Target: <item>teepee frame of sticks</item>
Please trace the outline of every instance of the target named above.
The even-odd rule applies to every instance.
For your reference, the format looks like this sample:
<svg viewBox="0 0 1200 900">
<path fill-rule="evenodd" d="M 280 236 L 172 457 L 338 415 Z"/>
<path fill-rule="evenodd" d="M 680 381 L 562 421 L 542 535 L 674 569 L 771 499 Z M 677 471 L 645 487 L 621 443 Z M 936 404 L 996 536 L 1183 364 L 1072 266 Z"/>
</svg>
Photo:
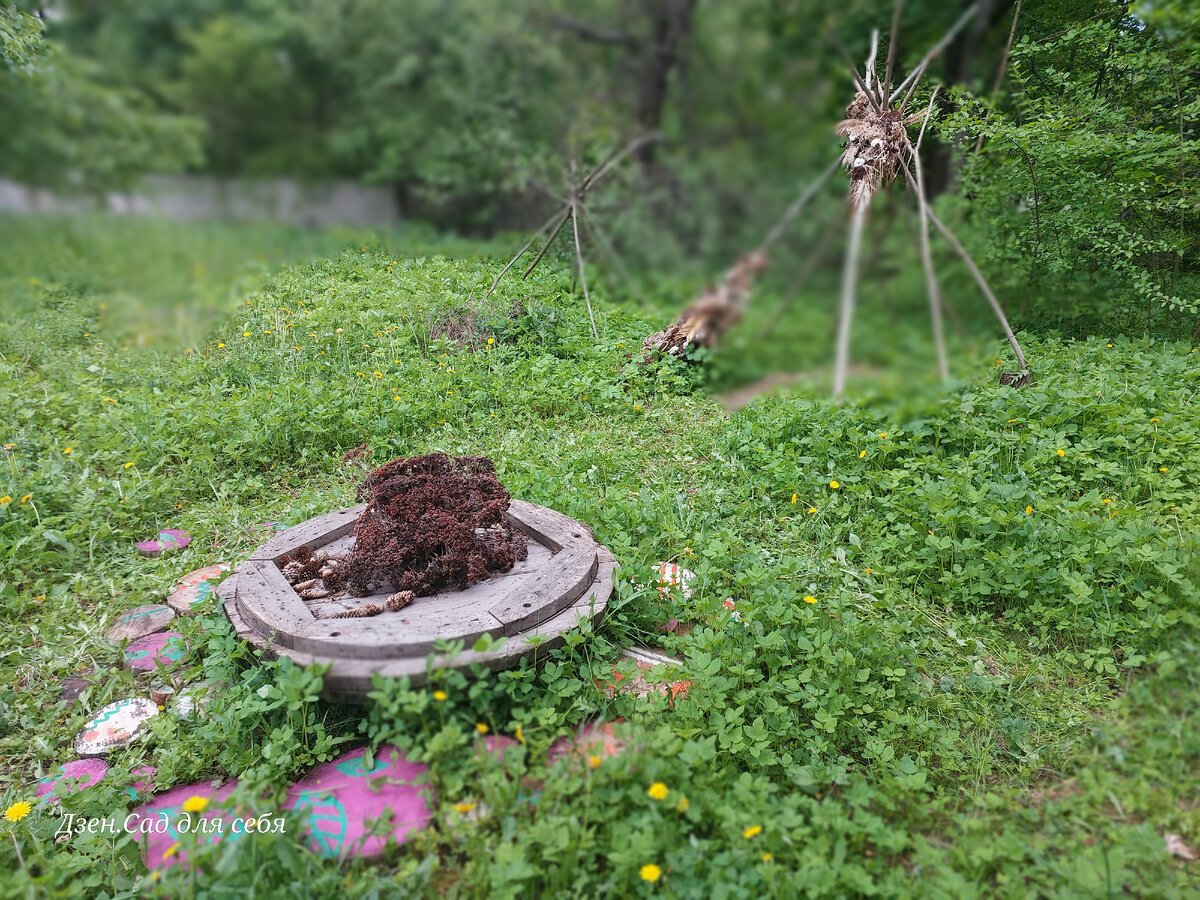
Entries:
<svg viewBox="0 0 1200 900">
<path fill-rule="evenodd" d="M 993 291 L 967 251 L 931 208 L 926 195 L 919 153 L 937 93 L 936 87 L 925 110 L 908 114 L 908 105 L 930 63 L 937 58 L 981 7 L 978 2 L 967 9 L 902 82 L 892 86 L 902 0 L 896 0 L 883 78 L 877 71 L 879 31 L 872 31 L 870 52 L 862 75 L 834 36 L 834 40 L 849 69 L 857 91 L 835 132 L 847 142 L 843 152 L 805 188 L 777 222 L 758 249 L 744 255 L 727 276 L 722 288 L 711 290 L 686 309 L 672 326 L 645 339 L 645 348 L 681 354 L 689 334 L 703 335 L 703 345 L 710 346 L 740 317 L 750 295 L 744 272 L 751 261 L 755 272 L 765 266 L 768 251 L 840 166 L 849 174 L 849 238 L 843 263 L 833 377 L 833 396 L 840 397 L 845 389 L 849 360 L 849 343 L 856 297 L 863 226 L 873 198 L 901 176 L 915 198 L 919 217 L 917 248 L 922 261 L 939 373 L 945 382 L 949 376 L 942 316 L 945 305 L 938 284 L 929 243 L 929 227 L 931 222 L 964 262 L 997 318 L 1017 358 L 1021 372 L 1001 374 L 1001 382 L 1019 387 L 1031 380 L 1025 356 Z M 907 129 L 920 123 L 920 130 L 914 143 Z M 713 302 L 713 298 L 728 297 L 727 308 Z M 732 283 L 742 290 L 722 290 Z M 704 316 L 704 322 L 697 323 L 697 314 Z"/>
<path fill-rule="evenodd" d="M 537 266 L 566 224 L 570 221 L 575 252 L 576 274 L 582 289 L 594 338 L 598 335 L 587 283 L 580 232 L 581 223 L 596 245 L 609 257 L 620 273 L 626 273 L 613 246 L 600 226 L 586 208 L 584 203 L 587 193 L 619 164 L 646 143 L 659 139 L 658 133 L 644 134 L 613 150 L 592 170 L 582 179 L 574 180 L 575 165 L 573 160 L 569 165 L 569 176 L 566 197 L 555 197 L 562 205 L 534 233 L 527 242 L 497 275 L 483 298 L 487 297 L 494 292 L 503 277 L 544 234 L 550 233 L 520 277 L 523 281 Z"/>
</svg>

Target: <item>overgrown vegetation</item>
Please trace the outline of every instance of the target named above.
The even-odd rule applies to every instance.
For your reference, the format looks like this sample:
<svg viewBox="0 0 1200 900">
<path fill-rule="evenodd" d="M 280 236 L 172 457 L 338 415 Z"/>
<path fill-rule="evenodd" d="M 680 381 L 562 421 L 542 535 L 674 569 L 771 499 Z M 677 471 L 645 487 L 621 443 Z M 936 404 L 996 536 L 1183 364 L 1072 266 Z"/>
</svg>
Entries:
<svg viewBox="0 0 1200 900">
<path fill-rule="evenodd" d="M 258 660 L 215 611 L 182 623 L 195 654 L 179 677 L 227 684 L 204 719 L 157 718 L 152 742 L 117 754 L 108 780 L 62 801 L 67 812 L 103 816 L 130 803 L 121 787 L 131 769 L 152 760 L 160 787 L 237 776 L 242 801 L 274 810 L 288 782 L 349 747 L 390 742 L 430 765 L 438 821 L 378 865 L 325 860 L 302 849 L 291 830 L 190 851 L 200 873 L 144 874 L 132 836 L 84 834 L 55 845 L 59 816 L 40 806 L 0 846 L 8 892 L 353 896 L 497 896 L 668 893 L 701 897 L 1097 895 L 1188 896 L 1196 874 L 1164 851 L 1164 834 L 1200 836 L 1196 545 L 1200 353 L 1179 341 L 1022 334 L 1039 363 L 1036 384 L 1017 391 L 994 383 L 1008 348 L 994 340 L 982 362 L 957 347 L 952 370 L 966 377 L 947 395 L 924 395 L 909 379 L 875 386 L 869 405 L 782 397 L 727 416 L 680 361 L 638 365 L 640 341 L 670 316 L 618 306 L 596 291 L 597 341 L 565 270 L 547 266 L 481 302 L 498 262 L 434 255 L 426 236 L 390 235 L 370 245 L 335 236 L 260 238 L 287 260 L 339 241 L 349 249 L 328 261 L 288 266 L 257 282 L 236 265 L 203 283 L 217 322 L 202 340 L 124 348 L 109 335 L 108 305 L 142 268 L 141 239 L 107 247 L 108 277 L 59 284 L 40 257 L 33 251 L 61 222 L 1 223 L 15 251 L 0 262 L 16 315 L 0 325 L 0 401 L 5 409 L 0 538 L 6 630 L 0 638 L 0 805 L 28 797 L 93 709 L 137 689 L 102 630 L 121 610 L 158 599 L 181 573 L 219 559 L 234 561 L 264 540 L 263 520 L 293 523 L 352 501 L 359 473 L 341 464 L 344 452 L 368 442 L 376 461 L 434 451 L 488 455 L 511 493 L 589 523 L 622 564 L 610 614 L 534 665 L 483 678 L 442 673 L 425 689 L 381 683 L 367 708 L 319 702 L 321 672 Z M 654 642 L 682 655 L 691 690 L 676 699 L 604 694 L 619 647 Z M 616 717 L 629 750 L 594 767 L 546 763 L 549 744 L 588 720 Z M 823 364 L 812 337 L 828 327 L 808 304 L 766 352 Z M 694 595 L 665 601 L 645 584 L 659 559 L 672 559 L 698 573 Z M 170 523 L 197 538 L 177 557 L 138 559 L 131 544 Z M 501 764 L 477 753 L 479 727 L 524 740 Z M 59 701 L 57 680 L 83 666 L 94 670 L 78 706 Z M 468 314 L 481 341 L 448 339 L 446 323 Z M 860 358 L 882 366 L 895 351 L 864 339 Z M 665 618 L 699 622 L 687 637 L 660 634 Z M 487 814 L 466 820 L 456 803 L 479 803 Z M 520 779 L 545 780 L 531 803 Z M 709 358 L 718 375 L 732 365 L 729 353 Z M 659 882 L 642 880 L 644 865 L 660 867 Z"/>
</svg>

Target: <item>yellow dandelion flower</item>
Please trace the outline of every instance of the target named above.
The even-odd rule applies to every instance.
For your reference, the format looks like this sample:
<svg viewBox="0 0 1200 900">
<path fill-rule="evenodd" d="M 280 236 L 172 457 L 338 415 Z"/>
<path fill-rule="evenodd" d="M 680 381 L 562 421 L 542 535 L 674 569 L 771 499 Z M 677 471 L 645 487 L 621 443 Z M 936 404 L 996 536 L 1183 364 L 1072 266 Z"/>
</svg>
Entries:
<svg viewBox="0 0 1200 900">
<path fill-rule="evenodd" d="M 163 858 L 166 859 L 172 857 L 177 853 L 181 846 L 180 842 L 175 842 L 163 852 Z"/>
<path fill-rule="evenodd" d="M 249 337 L 251 336 L 251 332 L 247 331 L 243 331 L 243 337 Z"/>
<path fill-rule="evenodd" d="M 1158 468 L 1160 472 L 1164 473 L 1168 471 L 1168 467 L 1163 466 L 1163 467 Z"/>
<path fill-rule="evenodd" d="M 461 814 L 465 814 L 470 812 L 476 808 L 477 804 L 473 802 L 462 802 L 454 804 L 455 811 Z"/>
<path fill-rule="evenodd" d="M 222 342 L 218 344 L 218 349 L 222 349 L 226 347 L 226 344 Z"/>
<path fill-rule="evenodd" d="M 829 487 L 834 490 L 839 489 L 840 485 L 836 480 L 829 482 Z"/>
<path fill-rule="evenodd" d="M 648 794 L 652 799 L 659 800 L 664 800 L 670 791 L 665 784 L 661 782 L 654 782 L 648 789 Z"/>
<path fill-rule="evenodd" d="M 5 506 L 9 505 L 12 501 L 12 497 L 7 495 L 0 497 L 0 506 Z"/>
<path fill-rule="evenodd" d="M 195 813 L 201 812 L 209 805 L 209 798 L 198 795 L 193 795 L 186 799 L 181 807 L 184 812 Z"/>
<path fill-rule="evenodd" d="M 1111 343 L 1106 344 L 1107 348 L 1112 348 L 1113 346 L 1113 344 Z"/>
<path fill-rule="evenodd" d="M 797 503 L 798 499 L 798 496 L 795 492 L 791 497 L 791 502 L 793 505 Z"/>
<path fill-rule="evenodd" d="M 20 502 L 25 503 L 29 502 L 33 497 L 33 493 L 27 493 L 21 497 Z"/>
<path fill-rule="evenodd" d="M 860 459 L 865 457 L 866 455 L 866 451 L 864 450 L 860 452 L 859 457 Z"/>
<path fill-rule="evenodd" d="M 3 814 L 3 818 L 10 823 L 14 823 L 18 822 L 30 813 L 32 809 L 32 804 L 28 801 L 19 801 L 7 807 Z"/>
<path fill-rule="evenodd" d="M 877 434 L 877 437 L 882 438 L 884 438 L 888 436 L 888 432 L 882 432 Z"/>
<path fill-rule="evenodd" d="M 476 728 L 477 732 L 482 735 L 488 733 L 489 728 L 486 724 L 482 723 L 477 723 Z"/>
<path fill-rule="evenodd" d="M 1027 505 L 1026 509 L 1025 510 L 1026 515 L 1030 515 L 1032 513 L 1033 509 L 1032 505 Z"/>
<path fill-rule="evenodd" d="M 688 798 L 684 797 L 678 803 L 676 807 L 677 811 L 681 813 L 686 812 L 689 807 L 689 802 Z"/>
<path fill-rule="evenodd" d="M 447 700 L 448 696 L 446 692 L 441 690 L 436 690 L 433 694 L 434 699 L 438 702 L 443 702 Z"/>
<path fill-rule="evenodd" d="M 1110 499 L 1106 498 L 1102 500 L 1104 504 L 1108 504 L 1112 501 Z"/>
<path fill-rule="evenodd" d="M 4 445 L 4 449 L 9 450 L 14 449 L 16 445 L 14 444 L 16 443 L 7 443 Z"/>
<path fill-rule="evenodd" d="M 747 839 L 751 839 L 755 837 L 763 831 L 763 827 L 759 825 L 755 825 L 745 829 L 743 833 L 743 838 Z"/>
<path fill-rule="evenodd" d="M 656 882 L 662 877 L 662 870 L 658 865 L 652 864 L 646 864 L 640 868 L 639 873 L 642 880 L 652 883 Z"/>
<path fill-rule="evenodd" d="M 804 602 L 810 604 L 814 604 L 818 602 L 814 596 L 808 595 L 803 598 Z"/>
<path fill-rule="evenodd" d="M 494 338 L 488 338 L 487 343 L 489 345 L 493 345 L 494 343 Z"/>
<path fill-rule="evenodd" d="M 64 454 L 69 454 L 73 452 L 73 448 L 70 447 L 66 447 L 63 451 Z"/>
<path fill-rule="evenodd" d="M 587 763 L 589 768 L 594 769 L 598 768 L 601 765 L 602 761 L 600 757 L 595 755 L 588 756 Z"/>
<path fill-rule="evenodd" d="M 865 574 L 869 574 L 868 575 L 873 573 L 873 569 L 871 567 L 867 567 L 865 570 Z"/>
<path fill-rule="evenodd" d="M 816 507 L 811 507 L 806 511 L 810 514 L 814 514 L 818 511 Z"/>
<path fill-rule="evenodd" d="M 762 859 L 764 862 L 768 862 L 772 861 L 773 857 L 771 853 L 762 853 Z"/>
<path fill-rule="evenodd" d="M 105 398 L 104 397 L 103 402 L 107 403 L 112 404 L 116 402 L 115 399 L 111 398 Z"/>
<path fill-rule="evenodd" d="M 639 404 L 635 404 L 635 410 L 640 411 L 642 410 L 642 404 L 638 403 Z"/>
<path fill-rule="evenodd" d="M 1155 424 L 1159 422 L 1161 420 L 1160 419 L 1156 417 L 1157 418 L 1152 418 L 1150 421 L 1151 424 Z"/>
<path fill-rule="evenodd" d="M 134 462 L 130 461 L 131 462 L 126 462 L 123 467 L 124 469 L 128 469 L 134 466 Z"/>
<path fill-rule="evenodd" d="M 526 741 L 520 724 L 518 724 L 515 729 L 514 735 L 516 739 L 519 743 L 524 745 Z"/>
</svg>

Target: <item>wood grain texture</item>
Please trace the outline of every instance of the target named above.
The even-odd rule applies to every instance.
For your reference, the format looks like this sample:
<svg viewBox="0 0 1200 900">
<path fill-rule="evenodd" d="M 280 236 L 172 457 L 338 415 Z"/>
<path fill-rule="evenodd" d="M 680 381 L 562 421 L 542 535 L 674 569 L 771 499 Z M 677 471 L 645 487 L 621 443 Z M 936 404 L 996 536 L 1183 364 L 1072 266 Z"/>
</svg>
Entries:
<svg viewBox="0 0 1200 900">
<path fill-rule="evenodd" d="M 361 703 L 372 688 L 372 676 L 409 677 L 416 686 L 425 682 L 431 669 L 449 666 L 465 670 L 476 663 L 494 671 L 560 645 L 568 631 L 601 615 L 612 592 L 615 560 L 606 548 L 595 544 L 589 528 L 555 511 L 514 499 L 507 513 L 511 522 L 531 539 L 530 560 L 461 592 L 450 591 L 418 599 L 406 609 L 361 619 L 330 619 L 314 616 L 313 607 L 327 614 L 336 606 L 302 602 L 272 561 L 304 544 L 315 550 L 334 543 L 343 550 L 362 506 L 316 517 L 273 538 L 257 550 L 216 590 L 223 607 L 239 636 L 269 655 L 290 657 L 298 664 L 329 663 L 323 697 Z M 434 656 L 437 641 L 461 641 L 467 649 L 452 658 Z M 480 653 L 472 649 L 476 639 L 487 634 L 504 642 Z M 356 603 L 377 602 L 372 598 L 355 598 Z"/>
</svg>

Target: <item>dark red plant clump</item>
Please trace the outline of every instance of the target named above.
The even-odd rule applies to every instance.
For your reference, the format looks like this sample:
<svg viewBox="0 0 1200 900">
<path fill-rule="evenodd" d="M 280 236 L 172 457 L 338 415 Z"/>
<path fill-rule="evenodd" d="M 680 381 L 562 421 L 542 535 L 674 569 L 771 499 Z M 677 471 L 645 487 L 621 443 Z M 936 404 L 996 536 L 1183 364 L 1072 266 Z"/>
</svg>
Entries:
<svg viewBox="0 0 1200 900">
<path fill-rule="evenodd" d="M 386 587 L 425 596 L 447 588 L 461 590 L 498 572 L 506 571 L 528 554 L 525 536 L 511 527 L 505 516 L 511 497 L 495 476 L 494 462 L 484 457 L 452 457 L 442 452 L 391 461 L 370 473 L 358 490 L 358 499 L 368 504 L 356 525 L 354 550 L 335 565 L 339 579 L 351 593 L 361 597 Z"/>
</svg>

